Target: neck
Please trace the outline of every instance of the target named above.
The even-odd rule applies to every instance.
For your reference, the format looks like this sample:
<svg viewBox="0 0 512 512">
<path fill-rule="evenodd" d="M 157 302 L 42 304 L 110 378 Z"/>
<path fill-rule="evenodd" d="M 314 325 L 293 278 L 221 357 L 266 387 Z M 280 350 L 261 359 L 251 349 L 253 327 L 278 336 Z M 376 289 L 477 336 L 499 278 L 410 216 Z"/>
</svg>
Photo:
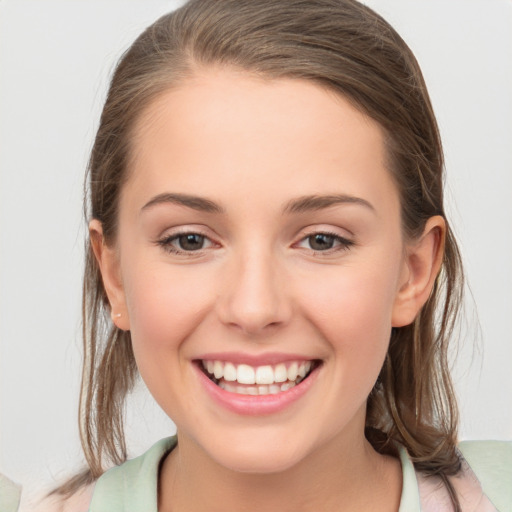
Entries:
<svg viewBox="0 0 512 512">
<path fill-rule="evenodd" d="M 347 442 L 341 439 L 319 449 L 297 464 L 285 470 L 269 474 L 241 473 L 222 466 L 212 459 L 190 440 L 179 437 L 179 444 L 164 461 L 160 475 L 159 510 L 163 512 L 196 512 L 207 510 L 211 512 L 223 512 L 227 510 L 238 510 L 246 512 L 273 510 L 300 512 L 319 510 L 327 512 L 373 510 L 396 512 L 399 506 L 401 486 L 401 470 L 399 460 L 376 453 L 363 436 L 358 442 Z"/>
</svg>

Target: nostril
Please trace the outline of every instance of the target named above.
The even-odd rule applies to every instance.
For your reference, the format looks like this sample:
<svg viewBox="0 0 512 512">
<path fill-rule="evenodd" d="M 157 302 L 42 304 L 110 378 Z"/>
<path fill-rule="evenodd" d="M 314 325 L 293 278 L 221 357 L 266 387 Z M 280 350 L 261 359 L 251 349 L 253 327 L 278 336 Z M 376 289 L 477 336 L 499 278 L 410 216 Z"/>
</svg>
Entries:
<svg viewBox="0 0 512 512">
<path fill-rule="evenodd" d="M 274 321 L 272 322 L 243 320 L 236 322 L 228 322 L 230 326 L 242 332 L 248 336 L 253 336 L 257 337 L 263 335 L 269 335 L 278 330 L 283 324 L 283 322 Z"/>
</svg>

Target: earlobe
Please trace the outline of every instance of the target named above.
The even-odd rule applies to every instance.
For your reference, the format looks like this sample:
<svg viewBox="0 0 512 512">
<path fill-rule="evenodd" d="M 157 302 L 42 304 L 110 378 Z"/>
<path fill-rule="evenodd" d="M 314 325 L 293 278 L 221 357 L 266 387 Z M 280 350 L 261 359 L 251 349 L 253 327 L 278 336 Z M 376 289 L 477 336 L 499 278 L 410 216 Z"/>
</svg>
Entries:
<svg viewBox="0 0 512 512">
<path fill-rule="evenodd" d="M 412 323 L 429 297 L 442 264 L 446 229 L 446 224 L 444 218 L 440 216 L 434 216 L 427 220 L 422 237 L 407 246 L 402 277 L 395 299 L 392 316 L 392 327 L 402 327 Z"/>
<path fill-rule="evenodd" d="M 130 329 L 128 313 L 127 312 L 125 295 L 121 277 L 118 254 L 115 248 L 106 244 L 103 235 L 102 223 L 98 219 L 93 219 L 89 224 L 89 232 L 92 249 L 101 272 L 104 287 L 110 304 L 112 321 L 119 329 L 126 330 Z"/>
</svg>

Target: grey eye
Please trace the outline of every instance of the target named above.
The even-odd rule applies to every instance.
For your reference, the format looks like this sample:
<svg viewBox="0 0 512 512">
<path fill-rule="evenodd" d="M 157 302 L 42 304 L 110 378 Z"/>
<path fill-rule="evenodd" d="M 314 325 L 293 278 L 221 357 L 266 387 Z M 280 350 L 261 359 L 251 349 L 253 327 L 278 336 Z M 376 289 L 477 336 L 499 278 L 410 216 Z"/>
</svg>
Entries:
<svg viewBox="0 0 512 512">
<path fill-rule="evenodd" d="M 340 251 L 346 250 L 353 246 L 354 242 L 339 235 L 332 233 L 320 231 L 306 236 L 296 245 L 298 247 L 310 250 L 319 253 L 325 252 Z"/>
<path fill-rule="evenodd" d="M 186 251 L 193 251 L 203 249 L 205 241 L 205 237 L 199 234 L 193 233 L 189 233 L 180 235 L 175 238 L 174 242 L 178 245 L 179 249 Z"/>
<path fill-rule="evenodd" d="M 307 238 L 310 248 L 316 251 L 321 251 L 331 249 L 334 245 L 336 237 L 328 234 L 320 233 L 316 233 L 318 234 L 311 235 Z"/>
</svg>

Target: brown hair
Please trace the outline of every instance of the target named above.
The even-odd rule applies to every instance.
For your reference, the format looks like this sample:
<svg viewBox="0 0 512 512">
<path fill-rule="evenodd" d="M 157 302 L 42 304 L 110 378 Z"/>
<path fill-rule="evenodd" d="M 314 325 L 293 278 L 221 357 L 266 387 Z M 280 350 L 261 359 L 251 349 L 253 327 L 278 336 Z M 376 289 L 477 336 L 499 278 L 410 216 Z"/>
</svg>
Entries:
<svg viewBox="0 0 512 512">
<path fill-rule="evenodd" d="M 160 18 L 138 38 L 120 60 L 113 76 L 89 163 L 87 216 L 100 220 L 107 244 L 115 242 L 120 191 L 127 177 L 134 124 L 158 95 L 186 79 L 200 66 L 226 65 L 271 79 L 292 78 L 309 80 L 345 96 L 363 113 L 377 121 L 385 133 L 390 169 L 400 193 L 404 234 L 410 238 L 420 235 L 428 218 L 445 214 L 443 204 L 443 156 L 439 132 L 421 71 L 410 49 L 390 25 L 369 8 L 352 0 L 193 0 L 176 11 Z M 392 330 L 388 353 L 378 380 L 368 399 L 366 436 L 378 452 L 391 452 L 395 443 L 404 444 L 417 468 L 442 477 L 458 510 L 457 500 L 447 477 L 459 472 L 460 464 L 456 449 L 457 409 L 448 368 L 447 348 L 461 300 L 462 270 L 457 245 L 448 226 L 442 269 L 428 301 L 412 325 Z M 123 427 L 123 401 L 135 382 L 137 372 L 129 333 L 118 330 L 109 320 L 109 306 L 99 270 L 89 243 L 87 249 L 83 296 L 83 322 L 84 358 L 80 410 L 80 433 L 89 471 L 61 488 L 64 493 L 74 490 L 78 484 L 101 476 L 106 463 L 120 464 L 127 458 Z"/>
</svg>

